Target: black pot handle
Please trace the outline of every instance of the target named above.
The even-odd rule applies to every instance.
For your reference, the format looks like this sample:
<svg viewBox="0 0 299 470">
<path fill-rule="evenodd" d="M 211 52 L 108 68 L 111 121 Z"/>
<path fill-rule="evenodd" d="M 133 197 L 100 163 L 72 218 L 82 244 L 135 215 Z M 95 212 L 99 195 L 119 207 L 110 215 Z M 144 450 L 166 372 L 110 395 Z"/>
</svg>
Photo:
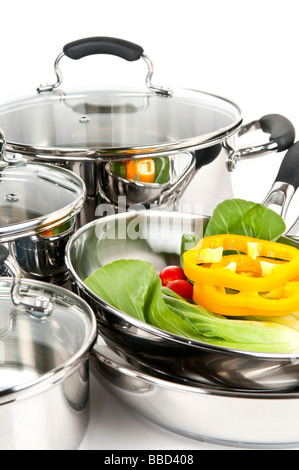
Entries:
<svg viewBox="0 0 299 470">
<path fill-rule="evenodd" d="M 77 40 L 69 43 L 64 46 L 63 49 L 64 54 L 70 59 L 77 60 L 90 55 L 103 54 L 115 55 L 128 61 L 134 61 L 139 60 L 143 53 L 143 49 L 141 46 L 125 40 L 112 37 L 90 37 Z"/>
<path fill-rule="evenodd" d="M 274 151 L 279 152 L 286 150 L 294 143 L 295 137 L 295 129 L 292 123 L 285 117 L 279 114 L 268 114 L 259 119 L 242 126 L 238 133 L 239 138 L 250 131 L 262 130 L 264 133 L 270 134 L 269 141 L 263 144 L 239 149 L 237 150 L 227 148 L 228 155 L 226 164 L 229 171 L 233 171 L 239 161 L 267 154 Z"/>
<path fill-rule="evenodd" d="M 295 130 L 293 124 L 285 117 L 279 114 L 269 114 L 264 116 L 259 120 L 260 128 L 266 133 L 270 134 L 270 140 L 276 142 L 278 152 L 286 150 L 292 145 L 295 139 Z"/>
<path fill-rule="evenodd" d="M 172 95 L 172 90 L 159 86 L 152 85 L 153 65 L 149 57 L 144 52 L 142 47 L 134 43 L 122 39 L 111 37 L 99 36 L 80 39 L 69 43 L 64 46 L 62 51 L 57 57 L 54 64 L 54 68 L 57 80 L 55 84 L 49 85 L 50 84 L 42 85 L 36 89 L 39 93 L 46 92 L 51 92 L 61 84 L 62 80 L 62 75 L 59 67 L 59 63 L 62 57 L 66 56 L 71 59 L 77 60 L 90 55 L 101 54 L 107 54 L 117 56 L 131 62 L 143 58 L 147 65 L 148 69 L 146 80 L 146 84 L 148 89 L 164 96 Z"/>
</svg>

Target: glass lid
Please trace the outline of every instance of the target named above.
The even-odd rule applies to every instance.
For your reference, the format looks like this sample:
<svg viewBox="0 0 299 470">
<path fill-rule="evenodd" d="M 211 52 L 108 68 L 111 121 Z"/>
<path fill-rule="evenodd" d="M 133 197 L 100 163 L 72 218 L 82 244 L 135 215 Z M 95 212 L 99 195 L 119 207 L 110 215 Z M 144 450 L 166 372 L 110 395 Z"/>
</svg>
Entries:
<svg viewBox="0 0 299 470">
<path fill-rule="evenodd" d="M 1 303 L 0 322 L 0 404 L 10 401 L 12 394 L 21 394 L 25 391 L 27 397 L 30 390 L 36 389 L 40 392 L 40 387 L 47 384 L 57 383 L 67 375 L 77 369 L 90 350 L 95 340 L 97 333 L 96 319 L 91 309 L 82 299 L 70 292 L 53 284 L 23 279 L 19 285 L 13 278 L 3 277 L 0 283 L 0 299 Z M 51 309 L 44 312 L 34 310 L 34 304 L 38 305 L 38 301 L 51 304 Z M 8 256 L 5 262 L 11 263 Z M 15 305 L 17 299 L 21 306 Z"/>
<path fill-rule="evenodd" d="M 67 157 L 73 160 L 77 158 L 110 160 L 118 155 L 130 158 L 134 155 L 165 153 L 180 150 L 197 149 L 221 141 L 237 131 L 241 125 L 242 119 L 239 107 L 227 99 L 203 92 L 185 89 L 172 90 L 168 88 L 155 86 L 152 82 L 153 70 L 152 62 L 141 46 L 119 38 L 103 37 L 82 38 L 66 44 L 54 62 L 54 69 L 57 80 L 54 84 L 41 85 L 32 96 L 7 101 L 0 106 L 0 127 L 6 131 L 7 151 L 24 153 L 46 159 Z M 62 76 L 59 63 L 66 58 L 76 61 L 87 56 L 103 54 L 113 55 L 130 62 L 143 59 L 147 67 L 147 73 L 144 88 L 105 87 L 101 86 L 94 89 L 83 89 L 67 92 L 61 88 Z"/>
<path fill-rule="evenodd" d="M 37 233 L 65 223 L 75 216 L 82 208 L 85 198 L 85 185 L 81 179 L 70 171 L 44 164 L 25 163 L 13 164 L 2 162 L 0 166 L 0 238 L 2 242 Z"/>
<path fill-rule="evenodd" d="M 166 96 L 153 91 L 126 89 L 92 89 L 65 93 L 61 90 L 38 93 L 34 96 L 0 106 L 0 125 L 5 131 L 8 151 L 53 155 L 57 156 L 65 154 L 72 156 L 83 154 L 94 156 L 132 153 L 147 154 L 155 152 L 164 152 L 203 146 L 215 141 L 221 140 L 236 132 L 242 123 L 240 110 L 235 104 L 223 98 L 191 90 L 177 90 Z"/>
</svg>

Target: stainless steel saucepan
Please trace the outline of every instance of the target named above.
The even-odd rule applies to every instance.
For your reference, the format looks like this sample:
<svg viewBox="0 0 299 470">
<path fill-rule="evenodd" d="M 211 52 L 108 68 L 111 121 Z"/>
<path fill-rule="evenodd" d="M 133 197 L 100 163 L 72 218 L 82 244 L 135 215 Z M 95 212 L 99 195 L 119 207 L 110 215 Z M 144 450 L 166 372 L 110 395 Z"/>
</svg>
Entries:
<svg viewBox="0 0 299 470">
<path fill-rule="evenodd" d="M 142 211 L 111 216 L 92 222 L 78 230 L 69 241 L 66 251 L 66 263 L 70 272 L 73 288 L 78 293 L 91 305 L 97 316 L 99 332 L 109 346 L 125 357 L 155 371 L 195 383 L 206 383 L 242 389 L 261 390 L 286 390 L 299 386 L 299 353 L 289 354 L 272 354 L 248 352 L 213 346 L 206 343 L 195 341 L 160 330 L 135 319 L 111 306 L 97 296 L 84 284 L 84 280 L 101 266 L 118 259 L 137 259 L 149 261 L 155 266 L 157 272 L 167 265 L 179 265 L 181 239 L 184 233 L 202 234 L 209 218 L 204 216 L 158 211 Z M 298 185 L 298 171 L 294 171 L 298 161 L 299 144 L 297 143 L 286 153 L 276 180 L 265 200 L 276 203 L 284 214 Z M 298 242 L 292 239 L 292 230 L 278 241 L 298 247 Z"/>
<path fill-rule="evenodd" d="M 0 277 L 0 414 L 0 450 L 73 450 L 78 448 L 86 433 L 90 416 L 89 381 L 89 363 L 90 353 L 97 336 L 96 318 L 89 305 L 80 298 L 67 290 L 49 283 L 21 278 L 21 272 L 17 264 L 5 246 L 0 244 L 0 266 L 5 265 L 12 277 Z"/>
<path fill-rule="evenodd" d="M 57 81 L 51 85 L 43 85 L 26 96 L 9 97 L 0 107 L 0 126 L 5 130 L 7 154 L 21 153 L 26 160 L 38 163 L 50 163 L 72 170 L 84 180 L 87 190 L 87 197 L 80 218 L 80 225 L 95 219 L 98 206 L 122 187 L 123 181 L 117 186 L 111 182 L 108 164 L 114 161 L 159 157 L 163 156 L 184 160 L 191 152 L 196 162 L 193 180 L 198 189 L 197 202 L 201 205 L 210 195 L 209 190 L 213 184 L 215 195 L 220 199 L 232 197 L 231 172 L 238 160 L 285 150 L 294 142 L 295 134 L 294 127 L 285 117 L 275 114 L 266 115 L 244 126 L 240 107 L 229 100 L 209 93 L 185 89 L 170 89 L 152 84 L 153 68 L 152 62 L 141 46 L 122 39 L 106 37 L 93 37 L 82 39 L 66 44 L 55 60 L 54 68 Z M 129 62 L 141 60 L 141 65 L 146 65 L 146 74 L 145 86 L 80 88 L 75 90 L 62 88 L 61 65 L 65 59 L 80 60 L 95 55 L 107 54 L 117 56 Z M 252 144 L 243 148 L 240 137 L 256 128 L 264 133 L 259 144 Z M 134 194 L 144 192 L 142 202 L 149 204 L 150 200 L 144 199 L 149 188 L 133 182 L 130 186 L 131 194 L 135 185 Z M 210 188 L 206 189 L 206 182 L 210 175 Z M 172 204 L 171 191 L 167 191 Z M 177 188 L 169 186 L 168 190 Z M 162 185 L 161 192 L 166 188 Z"/>
<path fill-rule="evenodd" d="M 48 164 L 29 163 L 24 159 L 22 154 L 7 155 L 5 145 L 3 143 L 0 162 L 0 242 L 6 244 L 21 268 L 24 276 L 46 281 L 62 284 L 66 281 L 68 274 L 65 264 L 65 248 L 70 236 L 74 233 L 79 215 L 83 208 L 86 195 L 86 188 L 82 179 L 71 171 Z M 3 130 L 2 135 L 5 141 Z"/>
</svg>

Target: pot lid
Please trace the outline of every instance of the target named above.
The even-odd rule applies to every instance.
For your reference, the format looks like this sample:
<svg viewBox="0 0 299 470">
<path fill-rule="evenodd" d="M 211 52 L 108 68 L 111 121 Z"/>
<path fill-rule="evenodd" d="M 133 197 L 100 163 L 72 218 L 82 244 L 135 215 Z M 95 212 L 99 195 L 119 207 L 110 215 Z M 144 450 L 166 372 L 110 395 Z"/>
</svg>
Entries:
<svg viewBox="0 0 299 470">
<path fill-rule="evenodd" d="M 55 70 L 58 80 L 56 84 L 43 86 L 38 89 L 34 95 L 9 101 L 0 107 L 0 125 L 5 131 L 7 139 L 7 151 L 37 154 L 41 157 L 61 157 L 66 156 L 72 159 L 80 157 L 110 159 L 119 155 L 133 156 L 166 153 L 183 149 L 199 148 L 221 141 L 237 131 L 242 122 L 241 112 L 238 106 L 227 99 L 199 91 L 184 89 L 171 90 L 154 86 L 151 82 L 153 70 L 151 61 L 143 52 L 142 48 L 126 41 L 100 37 L 81 40 L 66 45 L 55 61 Z M 63 56 L 76 59 L 92 54 L 114 54 L 131 61 L 143 58 L 148 66 L 147 87 L 135 89 L 129 88 L 102 88 L 83 90 L 65 91 L 59 88 L 62 80 L 58 64 Z"/>
<path fill-rule="evenodd" d="M 43 232 L 65 224 L 73 218 L 81 209 L 85 200 L 85 186 L 83 181 L 71 171 L 45 164 L 23 163 L 21 156 L 15 155 L 12 163 L 1 161 L 0 166 L 0 240 L 2 242 Z"/>
<path fill-rule="evenodd" d="M 23 280 L 19 286 L 12 278 L 2 277 L 0 283 L 1 310 L 0 319 L 0 405 L 16 399 L 16 395 L 27 397 L 63 380 L 80 367 L 85 362 L 97 336 L 97 329 L 95 316 L 90 307 L 80 298 L 69 291 L 53 284 L 29 280 Z M 40 310 L 35 312 L 21 303 L 28 302 L 28 306 L 41 304 L 49 300 L 51 304 L 51 311 L 44 315 Z M 17 302 L 21 302 L 19 306 L 15 305 L 12 298 Z"/>
</svg>

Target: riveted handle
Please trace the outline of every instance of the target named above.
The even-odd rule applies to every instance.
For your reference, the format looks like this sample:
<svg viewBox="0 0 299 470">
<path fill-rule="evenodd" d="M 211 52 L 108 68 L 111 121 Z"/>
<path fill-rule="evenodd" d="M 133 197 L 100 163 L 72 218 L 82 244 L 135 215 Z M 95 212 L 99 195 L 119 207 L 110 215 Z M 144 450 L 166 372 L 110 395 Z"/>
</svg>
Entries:
<svg viewBox="0 0 299 470">
<path fill-rule="evenodd" d="M 74 60 L 77 60 L 90 55 L 103 54 L 115 55 L 128 61 L 136 61 L 143 55 L 143 48 L 140 46 L 131 42 L 122 39 L 111 37 L 90 37 L 88 38 L 80 39 L 67 44 L 63 47 L 63 51 L 66 56 Z"/>
<path fill-rule="evenodd" d="M 92 37 L 76 40 L 65 45 L 62 51 L 57 57 L 54 64 L 54 70 L 57 78 L 56 83 L 43 85 L 37 88 L 38 93 L 47 92 L 51 92 L 60 86 L 62 82 L 62 75 L 59 66 L 60 59 L 65 56 L 73 60 L 77 60 L 87 56 L 98 54 L 107 54 L 117 56 L 131 62 L 136 61 L 141 58 L 147 63 L 148 71 L 146 78 L 146 84 L 149 90 L 167 96 L 172 94 L 172 90 L 164 87 L 156 86 L 152 83 L 153 65 L 149 57 L 144 52 L 142 47 L 129 41 L 112 37 L 98 36 L 100 37 Z"/>
<path fill-rule="evenodd" d="M 285 117 L 279 114 L 268 114 L 259 119 L 242 126 L 238 133 L 239 137 L 252 131 L 261 130 L 266 134 L 270 134 L 268 142 L 261 144 L 235 150 L 229 147 L 226 147 L 228 155 L 226 164 L 228 171 L 233 171 L 236 167 L 238 161 L 251 158 L 258 157 L 261 155 L 265 155 L 272 152 L 280 152 L 286 150 L 294 143 L 295 137 L 295 129 L 292 123 Z"/>
</svg>

